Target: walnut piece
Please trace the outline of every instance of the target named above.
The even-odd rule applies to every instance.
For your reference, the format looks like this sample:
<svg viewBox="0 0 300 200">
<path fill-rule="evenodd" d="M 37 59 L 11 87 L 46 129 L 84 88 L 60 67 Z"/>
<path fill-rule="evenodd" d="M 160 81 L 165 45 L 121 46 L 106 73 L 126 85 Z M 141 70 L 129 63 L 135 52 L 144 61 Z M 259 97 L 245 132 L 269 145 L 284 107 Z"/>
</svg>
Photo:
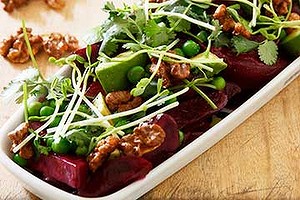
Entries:
<svg viewBox="0 0 300 200">
<path fill-rule="evenodd" d="M 75 51 L 78 47 L 78 41 L 74 36 L 66 35 L 65 36 L 59 33 L 51 33 L 48 38 L 44 40 L 43 47 L 45 51 L 47 54 L 56 58 L 60 58 L 67 53 L 69 53 Z"/>
<path fill-rule="evenodd" d="M 28 0 L 1 0 L 2 3 L 4 3 L 4 7 L 3 9 L 8 12 L 14 12 L 12 11 L 16 8 L 18 8 L 28 3 L 30 1 Z"/>
<path fill-rule="evenodd" d="M 233 34 L 236 35 L 241 35 L 247 38 L 250 38 L 251 34 L 241 23 L 237 22 L 236 23 L 227 11 L 227 7 L 223 4 L 221 4 L 216 10 L 214 14 L 213 13 L 213 18 L 219 20 L 219 21 L 222 26 L 223 31 L 227 32 L 232 31 Z"/>
<path fill-rule="evenodd" d="M 141 97 L 133 97 L 130 93 L 129 91 L 114 91 L 116 92 L 112 92 L 106 95 L 105 100 L 106 103 L 108 107 L 111 111 L 116 111 L 121 112 L 135 108 L 142 104 L 143 101 Z"/>
<path fill-rule="evenodd" d="M 119 147 L 123 152 L 124 154 L 128 155 L 137 156 L 141 156 L 148 152 L 152 151 L 158 147 L 163 143 L 166 136 L 165 132 L 159 125 L 155 124 L 143 124 L 140 126 L 135 128 L 133 134 L 125 135 L 127 136 L 122 137 L 120 143 L 119 142 Z"/>
<path fill-rule="evenodd" d="M 186 78 L 190 75 L 190 64 L 180 63 L 175 63 L 171 65 L 171 72 L 170 72 L 171 74 L 174 78 L 182 80 Z"/>
<path fill-rule="evenodd" d="M 273 0 L 272 2 L 275 10 L 278 15 L 286 15 L 288 12 L 290 4 L 291 4 L 291 0 Z"/>
<path fill-rule="evenodd" d="M 17 33 L 16 35 L 12 35 L 9 39 L 4 39 L 0 44 L 0 54 L 4 57 L 5 57 L 10 61 L 14 63 L 23 63 L 27 62 L 30 58 L 30 57 L 26 44 L 22 28 L 20 28 Z M 26 28 L 26 30 L 32 50 L 33 54 L 36 55 L 40 50 L 41 49 L 43 40 L 41 36 L 37 35 L 32 35 L 32 29 L 28 28 Z"/>
<path fill-rule="evenodd" d="M 163 82 L 163 86 L 166 88 L 170 87 L 172 82 L 170 73 L 171 69 L 169 64 L 163 61 L 162 61 L 160 65 L 156 74 L 156 75 L 158 78 L 162 78 Z M 150 67 L 150 72 L 153 73 L 156 71 L 157 63 L 157 59 L 155 58 L 151 58 L 151 61 L 152 63 Z"/>
<path fill-rule="evenodd" d="M 65 1 L 63 0 L 45 0 L 46 4 L 50 7 L 54 9 L 59 10 L 63 8 L 64 8 L 65 4 Z"/>
<path fill-rule="evenodd" d="M 25 123 L 20 124 L 17 128 L 9 133 L 8 132 L 8 137 L 12 142 L 13 143 L 11 149 L 11 151 L 19 144 L 28 136 L 29 123 Z M 27 159 L 31 158 L 34 154 L 33 148 L 31 143 L 28 143 L 20 149 L 19 154 L 22 158 Z"/>
<path fill-rule="evenodd" d="M 114 152 L 118 145 L 120 140 L 118 137 L 114 136 L 109 136 L 104 139 L 100 140 L 97 144 L 93 152 L 91 152 L 87 158 L 90 170 L 94 172 L 100 167 L 105 160 L 109 157 L 110 153 Z"/>
</svg>

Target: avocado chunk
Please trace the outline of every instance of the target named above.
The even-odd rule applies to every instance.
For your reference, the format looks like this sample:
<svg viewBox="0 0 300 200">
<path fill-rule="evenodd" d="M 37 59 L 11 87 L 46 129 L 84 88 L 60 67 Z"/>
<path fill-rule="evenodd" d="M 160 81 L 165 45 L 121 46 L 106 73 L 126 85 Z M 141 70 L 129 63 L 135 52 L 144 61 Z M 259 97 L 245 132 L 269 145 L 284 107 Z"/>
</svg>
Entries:
<svg viewBox="0 0 300 200">
<path fill-rule="evenodd" d="M 283 39 L 283 40 L 280 44 L 283 49 L 289 54 L 295 56 L 299 56 L 300 54 L 300 30 L 293 32 Z"/>
<path fill-rule="evenodd" d="M 101 84 L 103 88 L 107 93 L 115 91 L 125 90 L 129 88 L 130 83 L 127 77 L 127 74 L 129 70 L 133 67 L 138 65 L 144 67 L 145 67 L 148 58 L 147 54 L 143 53 L 144 54 L 135 54 L 132 52 L 125 52 L 121 54 L 114 58 L 119 59 L 123 61 L 117 61 L 102 63 L 99 64 L 96 69 L 96 73 L 97 77 Z"/>
<path fill-rule="evenodd" d="M 215 74 L 217 74 L 223 70 L 227 67 L 227 65 L 222 58 L 217 57 L 216 55 L 210 52 L 209 51 L 207 55 L 205 51 L 204 53 L 201 53 L 192 58 L 191 59 L 191 60 L 196 61 L 202 62 L 202 64 L 204 64 L 212 68 L 213 70 L 213 72 L 211 72 L 207 71 L 207 75 L 212 76 Z M 197 67 L 197 64 L 192 64 L 192 67 Z"/>
</svg>

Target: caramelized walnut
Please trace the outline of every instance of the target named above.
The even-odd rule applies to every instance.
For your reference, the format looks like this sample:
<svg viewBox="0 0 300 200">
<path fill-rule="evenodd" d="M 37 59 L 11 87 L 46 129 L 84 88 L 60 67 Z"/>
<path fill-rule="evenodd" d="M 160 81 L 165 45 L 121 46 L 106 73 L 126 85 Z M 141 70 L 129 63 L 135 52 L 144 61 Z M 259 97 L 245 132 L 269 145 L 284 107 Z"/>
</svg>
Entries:
<svg viewBox="0 0 300 200">
<path fill-rule="evenodd" d="M 20 28 L 16 35 L 13 35 L 8 39 L 3 40 L 0 44 L 0 54 L 5 57 L 10 61 L 14 63 L 23 63 L 27 62 L 30 58 L 30 57 L 26 44 L 22 28 Z M 37 35 L 32 35 L 32 29 L 28 28 L 26 28 L 26 30 L 32 50 L 33 54 L 36 55 L 40 50 L 41 49 L 43 40 L 41 36 Z"/>
<path fill-rule="evenodd" d="M 233 34 L 237 35 L 241 35 L 247 38 L 250 38 L 251 34 L 250 33 L 241 23 L 237 22 L 236 23 L 227 11 L 227 7 L 223 4 L 221 4 L 216 10 L 214 14 L 213 13 L 213 18 L 219 20 L 219 21 L 222 26 L 223 31 L 227 32 L 232 31 Z"/>
<path fill-rule="evenodd" d="M 67 35 L 63 36 L 62 34 L 58 33 L 51 33 L 49 37 L 44 41 L 43 45 L 44 49 L 47 54 L 56 58 L 60 58 L 61 57 L 67 53 L 69 53 L 77 49 L 78 47 L 78 40 L 73 36 Z"/>
<path fill-rule="evenodd" d="M 140 97 L 133 97 L 130 93 L 129 91 L 115 91 L 117 92 L 112 92 L 106 95 L 105 100 L 106 103 L 108 107 L 111 111 L 116 111 L 120 112 L 132 109 L 137 107 L 142 104 L 142 98 Z"/>
<path fill-rule="evenodd" d="M 114 152 L 118 145 L 120 140 L 118 137 L 114 136 L 108 136 L 108 137 L 99 141 L 96 146 L 92 153 L 91 152 L 87 158 L 90 170 L 94 172 L 100 167 L 105 160 L 109 157 L 110 153 Z"/>
<path fill-rule="evenodd" d="M 65 5 L 65 1 L 63 0 L 45 0 L 46 4 L 52 8 L 58 10 L 62 9 Z"/>
<path fill-rule="evenodd" d="M 30 1 L 28 0 L 1 0 L 2 3 L 4 3 L 4 7 L 3 9 L 8 12 L 12 12 L 15 8 L 18 8 L 28 3 Z"/>
<path fill-rule="evenodd" d="M 20 124 L 17 128 L 9 133 L 8 132 L 8 137 L 12 142 L 13 143 L 11 149 L 11 151 L 27 137 L 28 135 L 29 124 L 24 122 L 25 123 Z M 28 143 L 20 149 L 19 154 L 22 158 L 27 159 L 31 158 L 34 154 L 32 144 Z"/>
<path fill-rule="evenodd" d="M 273 0 L 272 2 L 275 10 L 278 15 L 286 15 L 288 12 L 290 4 L 291 4 L 291 0 Z"/>
<path fill-rule="evenodd" d="M 180 80 L 187 78 L 190 74 L 190 64 L 180 63 L 175 63 L 171 65 L 171 74 L 174 78 L 178 79 L 182 79 Z"/>
<path fill-rule="evenodd" d="M 163 143 L 166 136 L 165 132 L 164 131 L 159 125 L 155 124 L 142 124 L 142 125 L 134 129 L 134 130 L 133 134 L 130 134 L 123 137 L 122 138 L 119 144 L 119 148 L 123 151 L 123 153 L 127 155 L 140 156 L 151 151 L 152 151 L 158 147 Z"/>
<path fill-rule="evenodd" d="M 163 86 L 166 88 L 170 87 L 171 85 L 171 80 L 170 73 L 171 69 L 168 63 L 162 61 L 160 65 L 156 74 L 156 75 L 158 78 L 162 78 L 163 82 Z M 152 63 L 150 67 L 150 72 L 153 73 L 156 71 L 157 63 L 157 59 L 153 58 L 151 59 Z"/>
</svg>

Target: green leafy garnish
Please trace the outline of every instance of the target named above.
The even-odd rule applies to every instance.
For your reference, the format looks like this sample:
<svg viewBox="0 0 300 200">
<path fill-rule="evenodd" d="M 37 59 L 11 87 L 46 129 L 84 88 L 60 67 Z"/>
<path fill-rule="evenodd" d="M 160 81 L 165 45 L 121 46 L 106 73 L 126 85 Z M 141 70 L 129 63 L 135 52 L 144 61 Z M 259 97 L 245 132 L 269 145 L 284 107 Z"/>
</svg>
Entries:
<svg viewBox="0 0 300 200">
<path fill-rule="evenodd" d="M 274 41 L 270 41 L 266 40 L 263 44 L 259 45 L 258 50 L 258 52 L 260 60 L 264 62 L 265 64 L 270 65 L 275 64 L 277 60 L 278 54 L 278 47 Z"/>
<path fill-rule="evenodd" d="M 169 33 L 169 28 L 167 28 L 166 24 L 162 22 L 158 23 L 157 24 L 155 20 L 149 20 L 147 24 L 146 23 L 145 31 L 144 29 L 146 36 L 147 44 L 153 47 L 156 47 L 167 43 L 175 38 L 175 34 L 173 33 Z"/>
<path fill-rule="evenodd" d="M 243 53 L 245 53 L 257 48 L 259 45 L 260 44 L 254 41 L 249 40 L 242 36 L 234 36 L 231 40 L 232 44 L 234 48 L 238 54 Z"/>
</svg>

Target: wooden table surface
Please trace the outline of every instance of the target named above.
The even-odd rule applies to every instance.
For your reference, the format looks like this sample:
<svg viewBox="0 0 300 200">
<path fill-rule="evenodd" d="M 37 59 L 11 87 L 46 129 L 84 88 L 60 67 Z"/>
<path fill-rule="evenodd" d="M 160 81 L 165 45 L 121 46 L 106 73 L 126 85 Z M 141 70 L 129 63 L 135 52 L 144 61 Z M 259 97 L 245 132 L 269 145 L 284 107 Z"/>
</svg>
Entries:
<svg viewBox="0 0 300 200">
<path fill-rule="evenodd" d="M 272 100 L 216 145 L 195 160 L 170 178 L 145 195 L 141 199 L 300 199 L 300 81 L 299 77 Z M 103 5 L 103 1 L 90 0 L 68 1 L 68 6 L 59 12 L 50 9 L 44 5 L 44 0 L 32 1 L 29 5 L 9 14 L 0 9 L 0 39 L 5 38 L 16 31 L 20 27 L 21 19 L 25 19 L 28 27 L 33 28 L 33 33 L 48 33 L 53 32 L 70 33 L 80 38 L 87 30 L 96 25 L 104 18 L 100 9 Z M 18 181 L 0 165 L 0 199 L 38 199 L 33 195 L 26 191 Z M 13 65 L 0 57 L 0 90 L 23 69 L 31 64 Z M 17 105 L 0 102 L 0 126 L 2 126 L 16 109 Z M 37 56 L 38 63 L 45 74 L 50 74 L 57 69 L 48 64 L 45 56 Z"/>
</svg>

